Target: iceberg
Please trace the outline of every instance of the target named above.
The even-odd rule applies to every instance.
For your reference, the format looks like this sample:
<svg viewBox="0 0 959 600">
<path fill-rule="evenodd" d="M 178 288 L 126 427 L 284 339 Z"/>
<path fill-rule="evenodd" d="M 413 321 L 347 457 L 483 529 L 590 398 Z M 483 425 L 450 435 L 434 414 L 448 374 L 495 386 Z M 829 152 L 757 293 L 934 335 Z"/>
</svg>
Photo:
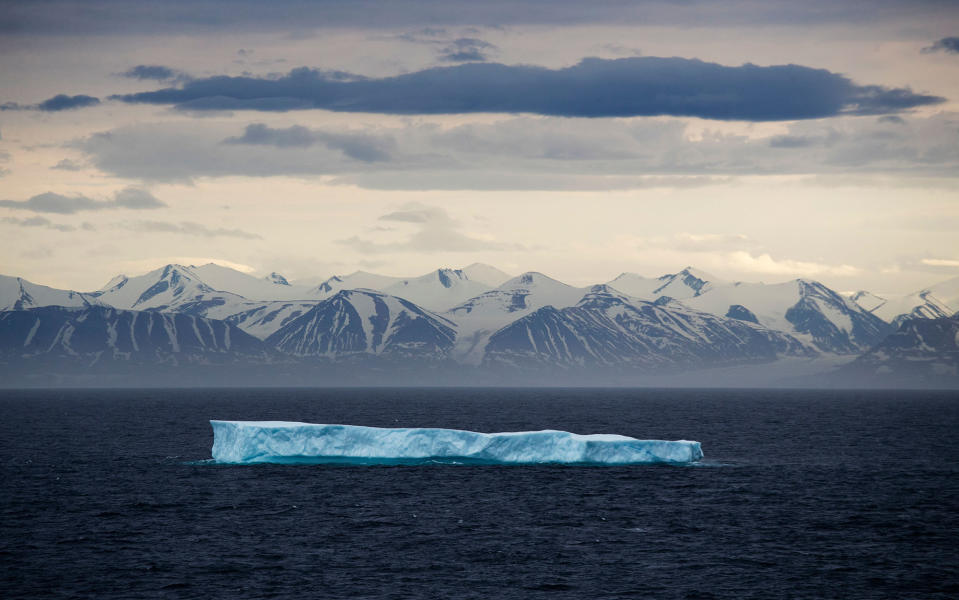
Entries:
<svg viewBox="0 0 959 600">
<path fill-rule="evenodd" d="M 348 425 L 271 421 L 229 421 L 211 420 L 214 436 L 212 458 L 216 463 L 233 464 L 272 463 L 287 464 L 317 464 L 336 463 L 359 464 L 417 464 L 434 462 L 457 464 L 543 464 L 622 465 L 664 463 L 680 464 L 694 462 L 703 457 L 700 443 L 695 441 L 641 440 L 616 434 L 597 434 L 583 435 L 553 430 L 520 432 L 484 433 L 462 430 L 434 428 L 384 428 Z"/>
</svg>

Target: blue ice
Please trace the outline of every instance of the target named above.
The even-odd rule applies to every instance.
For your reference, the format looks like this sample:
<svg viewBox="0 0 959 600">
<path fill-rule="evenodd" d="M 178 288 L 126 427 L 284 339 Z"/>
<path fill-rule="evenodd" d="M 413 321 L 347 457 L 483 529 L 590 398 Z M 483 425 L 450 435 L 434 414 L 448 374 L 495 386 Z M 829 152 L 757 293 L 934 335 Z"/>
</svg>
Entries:
<svg viewBox="0 0 959 600">
<path fill-rule="evenodd" d="M 695 441 L 641 440 L 616 434 L 595 434 L 585 435 L 553 430 L 495 433 L 482 433 L 463 430 L 432 428 L 382 428 L 361 426 L 272 421 L 229 421 L 211 420 L 214 433 L 212 457 L 217 463 L 238 464 L 261 463 L 296 463 L 411 464 L 430 462 L 480 464 L 568 464 L 619 465 L 665 463 L 681 464 L 697 461 L 703 457 L 700 443 Z"/>
</svg>

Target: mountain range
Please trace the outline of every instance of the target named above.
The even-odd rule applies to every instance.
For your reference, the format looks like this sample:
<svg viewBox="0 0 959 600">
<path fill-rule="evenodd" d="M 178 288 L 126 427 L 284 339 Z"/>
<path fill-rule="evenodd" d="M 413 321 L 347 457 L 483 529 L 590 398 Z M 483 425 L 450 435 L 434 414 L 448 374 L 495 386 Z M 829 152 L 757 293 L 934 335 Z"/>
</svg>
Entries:
<svg viewBox="0 0 959 600">
<path fill-rule="evenodd" d="M 118 275 L 99 290 L 88 292 L 54 289 L 14 277 L 0 276 L 0 373 L 7 384 L 47 381 L 58 372 L 66 383 L 83 371 L 105 377 L 113 371 L 130 373 L 189 368 L 201 381 L 203 368 L 219 374 L 234 373 L 246 382 L 254 372 L 265 384 L 332 384 L 340 381 L 363 382 L 376 372 L 381 382 L 524 383 L 534 380 L 603 383 L 607 375 L 619 382 L 654 374 L 833 358 L 855 379 L 872 372 L 878 385 L 892 372 L 897 386 L 910 379 L 894 363 L 916 363 L 924 345 L 902 341 L 930 335 L 927 324 L 954 321 L 959 303 L 959 277 L 901 297 L 860 291 L 846 296 L 808 278 L 773 284 L 726 281 L 691 267 L 653 279 L 626 272 L 610 281 L 578 288 L 533 271 L 513 277 L 489 265 L 476 264 L 460 269 L 442 268 L 414 278 L 393 277 L 360 271 L 310 284 L 295 282 L 276 272 L 261 278 L 212 263 L 200 266 L 168 265 L 138 276 Z M 948 362 L 956 357 L 939 349 L 935 372 L 920 382 L 953 385 Z M 896 338 L 895 348 L 912 347 L 911 354 L 879 350 Z"/>
</svg>

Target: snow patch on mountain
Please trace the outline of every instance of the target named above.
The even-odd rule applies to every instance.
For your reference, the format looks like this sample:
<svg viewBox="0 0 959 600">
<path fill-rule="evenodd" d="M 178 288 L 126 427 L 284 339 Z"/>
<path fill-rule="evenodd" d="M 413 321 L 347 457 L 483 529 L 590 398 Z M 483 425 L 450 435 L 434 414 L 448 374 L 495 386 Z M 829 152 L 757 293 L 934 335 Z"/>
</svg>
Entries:
<svg viewBox="0 0 959 600">
<path fill-rule="evenodd" d="M 488 285 L 470 280 L 464 271 L 444 268 L 416 278 L 402 280 L 394 283 L 381 290 L 385 293 L 406 299 L 420 306 L 436 311 L 444 311 L 484 292 L 490 289 Z"/>
<path fill-rule="evenodd" d="M 0 275 L 0 310 L 19 310 L 47 306 L 84 307 L 102 304 L 93 294 L 86 294 L 68 290 L 63 290 L 37 284 L 18 277 Z"/>
<path fill-rule="evenodd" d="M 654 303 L 626 296 L 608 285 L 593 286 L 575 306 L 560 309 L 546 306 L 513 322 L 491 335 L 486 349 L 485 364 L 518 367 L 628 367 L 646 370 L 659 366 L 695 366 L 775 359 L 781 356 L 812 356 L 811 352 L 793 337 L 746 322 L 691 309 L 678 301 L 662 297 Z"/>
<path fill-rule="evenodd" d="M 486 285 L 490 288 L 496 288 L 512 278 L 512 276 L 497 268 L 487 264 L 481 263 L 474 263 L 461 269 L 471 281 L 478 282 Z"/>
<path fill-rule="evenodd" d="M 704 271 L 689 266 L 676 274 L 668 274 L 655 278 L 649 278 L 633 273 L 623 273 L 606 284 L 633 297 L 649 301 L 653 301 L 662 296 L 667 296 L 681 300 L 701 295 L 712 289 L 715 285 L 726 283 L 722 280 Z"/>
<path fill-rule="evenodd" d="M 690 307 L 719 315 L 727 315 L 732 307 L 737 305 L 749 310 L 761 325 L 793 335 L 819 351 L 841 354 L 854 354 L 869 348 L 880 340 L 889 330 L 887 325 L 858 305 L 818 282 L 798 279 L 780 284 L 746 283 L 742 282 L 712 286 L 706 293 L 684 300 Z"/>
<path fill-rule="evenodd" d="M 570 286 L 537 272 L 528 272 L 507 281 L 500 286 L 474 297 L 447 311 L 444 315 L 458 324 L 458 334 L 453 354 L 456 359 L 467 364 L 478 364 L 482 361 L 488 337 L 502 327 L 531 312 L 545 306 L 560 308 L 575 305 L 588 289 Z"/>
<path fill-rule="evenodd" d="M 948 317 L 959 311 L 959 276 L 907 295 L 885 295 L 881 297 L 865 292 L 859 292 L 852 297 L 855 302 L 878 317 L 898 328 L 906 320 L 919 318 L 926 319 L 934 319 Z M 874 299 L 881 299 L 882 303 L 876 303 Z"/>
<path fill-rule="evenodd" d="M 427 311 L 404 299 L 370 290 L 344 290 L 314 306 L 308 311 L 290 321 L 267 338 L 267 343 L 289 354 L 300 356 L 340 357 L 359 354 L 426 359 L 441 359 L 446 357 L 456 336 L 456 324 L 441 316 Z"/>
</svg>

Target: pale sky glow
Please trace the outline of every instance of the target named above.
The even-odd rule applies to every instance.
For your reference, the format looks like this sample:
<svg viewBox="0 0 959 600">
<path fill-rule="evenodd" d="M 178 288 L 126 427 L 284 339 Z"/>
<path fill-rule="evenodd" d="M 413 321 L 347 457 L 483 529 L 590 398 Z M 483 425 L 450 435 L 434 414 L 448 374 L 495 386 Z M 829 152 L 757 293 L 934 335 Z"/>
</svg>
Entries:
<svg viewBox="0 0 959 600">
<path fill-rule="evenodd" d="M 170 262 L 216 262 L 261 276 L 276 270 L 291 279 L 313 279 L 360 270 L 412 276 L 440 267 L 486 262 L 513 274 L 533 269 L 578 286 L 607 281 L 626 270 L 653 277 L 692 265 L 727 280 L 771 281 L 813 277 L 836 289 L 907 293 L 959 274 L 959 55 L 935 46 L 935 41 L 959 34 L 959 8 L 939 3 L 822 3 L 801 14 L 793 3 L 728 2 L 722 12 L 707 3 L 681 8 L 650 1 L 641 12 L 601 3 L 591 12 L 560 1 L 551 17 L 521 2 L 447 11 L 430 2 L 404 1 L 403 17 L 334 1 L 275 8 L 278 16 L 232 15 L 231 4 L 205 1 L 195 5 L 196 20 L 181 17 L 188 4 L 103 3 L 98 21 L 66 1 L 48 15 L 19 6 L 0 35 L 0 273 L 55 287 L 96 290 L 117 273 L 137 274 Z"/>
</svg>

